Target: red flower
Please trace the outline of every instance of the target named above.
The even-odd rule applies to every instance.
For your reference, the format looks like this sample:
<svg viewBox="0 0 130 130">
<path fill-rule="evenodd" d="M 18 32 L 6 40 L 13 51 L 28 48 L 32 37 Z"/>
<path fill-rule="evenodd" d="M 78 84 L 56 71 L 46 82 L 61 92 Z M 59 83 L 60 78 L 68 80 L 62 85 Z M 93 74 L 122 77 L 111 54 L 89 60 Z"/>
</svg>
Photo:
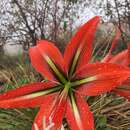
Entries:
<svg viewBox="0 0 130 130">
<path fill-rule="evenodd" d="M 125 67 L 129 67 L 130 63 L 130 44 L 127 44 L 127 49 L 126 49 L 119 53 L 115 55 L 112 55 L 112 51 L 116 46 L 117 42 L 119 39 L 121 34 L 119 30 L 117 28 L 117 33 L 113 41 L 110 49 L 108 53 L 101 62 L 108 63 L 120 64 L 121 65 Z M 121 82 L 123 83 L 119 86 L 113 89 L 112 92 L 113 92 L 128 99 L 129 101 L 130 99 L 130 79 L 125 80 L 127 81 Z"/>
<path fill-rule="evenodd" d="M 108 53 L 107 54 L 101 61 L 102 62 L 107 62 L 111 63 L 118 64 L 125 66 L 128 66 L 130 63 L 130 44 L 127 44 L 127 49 L 126 49 L 119 53 L 115 55 L 112 54 L 112 50 L 115 48 L 118 41 L 121 35 L 120 30 L 117 29 L 117 32 L 115 37 L 112 43 L 111 48 L 110 48 Z"/>
<path fill-rule="evenodd" d="M 90 95 L 88 96 L 98 95 L 110 91 L 118 85 L 119 85 L 130 76 L 130 70 L 122 66 L 116 65 L 109 63 L 98 63 L 90 64 L 89 61 L 91 57 L 92 53 L 92 45 L 94 37 L 95 32 L 100 19 L 99 17 L 95 17 L 90 20 L 79 29 L 79 30 L 70 41 L 67 46 L 65 50 L 64 56 L 63 58 L 61 54 L 57 48 L 51 43 L 47 41 L 41 40 L 38 43 L 35 47 L 31 48 L 29 52 L 32 64 L 36 70 L 49 80 L 43 83 L 32 83 L 0 95 L 0 107 L 4 108 L 35 107 L 40 106 L 40 109 L 35 119 L 34 124 L 32 130 L 45 130 L 45 128 L 57 130 L 61 127 L 63 117 L 65 117 L 69 126 L 71 130 L 94 130 L 93 118 L 92 114 L 89 110 L 88 104 L 84 101 L 83 96 Z"/>
</svg>

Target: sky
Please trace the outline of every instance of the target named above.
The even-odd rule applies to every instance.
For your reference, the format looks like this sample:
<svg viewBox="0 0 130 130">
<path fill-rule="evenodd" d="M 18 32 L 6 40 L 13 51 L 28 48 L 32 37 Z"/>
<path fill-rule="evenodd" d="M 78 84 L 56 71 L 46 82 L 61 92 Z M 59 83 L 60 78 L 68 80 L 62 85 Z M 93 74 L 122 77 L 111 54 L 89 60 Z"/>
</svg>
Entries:
<svg viewBox="0 0 130 130">
<path fill-rule="evenodd" d="M 80 25 L 84 23 L 88 20 L 94 16 L 99 15 L 99 16 L 103 16 L 103 12 L 102 14 L 100 9 L 97 9 L 97 5 L 104 0 L 98 0 L 96 2 L 95 0 L 91 0 L 89 4 L 89 8 L 88 6 L 84 7 L 80 6 L 79 10 L 78 14 L 79 12 L 79 18 L 75 23 L 76 25 Z M 106 0 L 105 0 L 104 1 L 105 4 L 106 2 Z"/>
</svg>

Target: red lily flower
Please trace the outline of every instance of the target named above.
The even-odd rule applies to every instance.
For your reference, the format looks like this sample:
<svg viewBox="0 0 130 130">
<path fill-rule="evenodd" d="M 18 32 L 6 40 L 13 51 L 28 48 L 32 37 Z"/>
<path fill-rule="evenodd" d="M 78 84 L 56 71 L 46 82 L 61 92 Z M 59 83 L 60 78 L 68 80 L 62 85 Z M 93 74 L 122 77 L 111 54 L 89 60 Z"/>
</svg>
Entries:
<svg viewBox="0 0 130 130">
<path fill-rule="evenodd" d="M 88 96 L 98 95 L 110 91 L 118 85 L 119 85 L 130 76 L 130 70 L 122 66 L 116 65 L 109 63 L 100 63 L 88 64 L 92 54 L 92 45 L 94 37 L 95 32 L 98 24 L 100 20 L 100 18 L 96 16 L 83 25 L 70 41 L 67 46 L 65 50 L 64 56 L 63 58 L 61 54 L 57 48 L 51 43 L 47 41 L 41 40 L 38 43 L 35 47 L 31 48 L 29 52 L 32 64 L 36 70 L 49 80 L 43 83 L 32 83 L 0 95 L 0 108 L 33 107 L 40 106 L 40 109 L 36 117 L 33 125 L 32 130 L 45 130 L 45 128 L 57 130 L 61 127 L 63 117 L 65 117 L 69 126 L 71 130 L 94 130 L 93 118 L 92 114 L 89 110 L 88 104 L 84 101 L 83 96 L 90 95 Z"/>
<path fill-rule="evenodd" d="M 115 48 L 118 41 L 121 35 L 120 29 L 119 31 L 117 28 L 117 32 L 115 37 L 113 41 L 110 49 L 106 56 L 100 61 L 105 63 L 106 62 L 118 64 L 125 66 L 128 66 L 130 62 L 130 44 L 127 44 L 127 49 L 126 49 L 123 51 L 115 55 L 112 54 L 112 50 Z"/>
<path fill-rule="evenodd" d="M 121 65 L 127 67 L 130 65 L 130 44 L 127 44 L 127 49 L 126 49 L 119 53 L 114 56 L 113 54 L 112 56 L 112 51 L 116 46 L 117 42 L 119 39 L 121 34 L 119 30 L 117 28 L 117 33 L 113 41 L 110 49 L 108 53 L 101 62 L 108 63 L 120 64 Z M 129 101 L 130 99 L 130 80 L 128 79 L 122 83 L 121 86 L 115 88 L 111 91 L 113 92 L 128 99 Z"/>
</svg>

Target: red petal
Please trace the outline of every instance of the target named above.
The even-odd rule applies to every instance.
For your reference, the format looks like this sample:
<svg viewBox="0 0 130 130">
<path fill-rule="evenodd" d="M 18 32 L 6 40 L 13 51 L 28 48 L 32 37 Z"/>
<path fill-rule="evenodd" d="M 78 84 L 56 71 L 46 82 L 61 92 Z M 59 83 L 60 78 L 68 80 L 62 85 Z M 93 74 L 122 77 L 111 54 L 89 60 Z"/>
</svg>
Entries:
<svg viewBox="0 0 130 130">
<path fill-rule="evenodd" d="M 99 81 L 98 80 L 96 81 L 94 81 L 84 85 L 81 85 L 78 89 L 77 87 L 77 91 L 81 94 L 87 96 L 85 95 L 90 96 L 94 96 L 99 95 L 103 93 L 105 93 L 111 91 L 111 90 L 119 85 L 119 81 L 114 79 L 108 79 Z"/>
<path fill-rule="evenodd" d="M 128 56 L 127 63 L 130 64 L 130 42 L 127 46 L 128 50 Z"/>
<path fill-rule="evenodd" d="M 130 91 L 125 90 L 121 90 L 115 89 L 111 91 L 119 95 L 128 99 L 129 101 L 130 99 Z"/>
<path fill-rule="evenodd" d="M 48 95 L 44 95 L 35 97 L 31 95 L 28 95 L 24 96 L 11 99 L 4 100 L 0 101 L 0 108 L 26 108 L 31 107 L 29 108 L 37 107 L 41 106 L 43 102 L 46 102 L 44 101 L 48 100 L 48 98 L 52 96 L 52 97 L 56 96 L 56 93 L 55 93 Z"/>
<path fill-rule="evenodd" d="M 130 80 L 129 79 L 125 81 L 124 81 L 121 86 L 123 87 L 121 88 L 118 87 L 117 89 L 113 89 L 112 92 L 113 92 L 128 99 L 129 101 L 130 99 Z"/>
<path fill-rule="evenodd" d="M 5 93 L 0 95 L 0 108 L 14 108 L 19 107 L 20 109 L 20 107 L 24 108 L 25 107 L 29 107 L 40 106 L 42 102 L 45 97 L 45 93 L 42 93 L 46 90 L 55 86 L 56 84 L 49 82 L 42 83 L 38 82 L 39 83 L 34 83 L 26 85 L 22 86 L 24 87 L 16 88 L 15 90 L 11 90 Z"/>
<path fill-rule="evenodd" d="M 130 87 L 130 80 L 128 80 L 130 79 L 126 80 L 121 84 L 124 86 Z"/>
<path fill-rule="evenodd" d="M 57 130 L 61 127 L 62 121 L 66 108 L 66 98 L 68 97 L 64 96 L 62 97 L 55 97 L 55 100 L 54 98 L 50 100 L 47 100 L 45 105 L 44 103 L 41 107 L 41 108 L 36 117 L 34 123 L 32 130 L 35 130 L 35 126 L 37 126 L 38 130 L 43 130 L 51 125 L 53 126 L 49 129 L 51 130 L 54 129 L 52 130 Z"/>
<path fill-rule="evenodd" d="M 112 51 L 115 47 L 116 46 L 119 39 L 121 35 L 121 33 L 119 29 L 117 27 L 117 31 L 116 35 L 113 40 L 111 47 L 109 51 L 109 53 L 112 53 Z"/>
<path fill-rule="evenodd" d="M 68 101 L 67 108 L 66 116 L 67 120 L 68 123 L 71 130 L 94 130 L 93 116 L 91 112 L 90 113 L 89 108 L 87 104 L 83 99 L 82 97 L 77 94 L 76 97 L 76 101 L 77 109 L 78 109 L 77 113 L 74 113 L 72 106 L 73 105 L 69 102 L 71 101 Z"/>
<path fill-rule="evenodd" d="M 64 72 L 65 71 L 64 68 L 64 62 L 61 54 L 57 48 L 58 47 L 54 46 L 54 44 L 44 40 L 42 40 L 38 42 L 40 44 L 36 44 L 38 45 L 30 49 L 29 54 L 30 54 L 31 62 L 35 69 L 44 76 L 50 80 L 56 80 L 56 78 L 53 71 L 52 70 L 52 69 L 47 62 L 46 57 L 49 57 L 60 71 Z"/>
<path fill-rule="evenodd" d="M 112 59 L 110 58 L 114 57 L 112 55 L 112 51 L 115 47 L 116 46 L 121 35 L 121 33 L 119 29 L 117 27 L 117 32 L 115 37 L 114 38 L 110 49 L 109 50 L 108 54 L 106 55 L 102 61 L 103 62 L 110 62 L 108 61 Z"/>
<path fill-rule="evenodd" d="M 109 63 L 94 63 L 92 64 L 87 64 L 75 73 L 75 78 L 86 78 L 86 76 L 91 76 L 100 75 L 102 76 L 104 74 L 109 74 L 110 76 L 114 74 L 117 75 L 119 73 L 124 74 L 125 72 L 128 77 L 130 73 L 130 70 L 126 67 L 124 67 L 120 65 Z"/>
<path fill-rule="evenodd" d="M 130 45 L 129 43 L 127 47 L 129 48 L 126 50 L 121 52 L 112 58 L 110 58 L 112 59 L 108 61 L 111 63 L 113 63 L 120 64 L 126 66 L 128 66 L 130 63 Z"/>
<path fill-rule="evenodd" d="M 77 62 L 78 64 L 77 63 L 77 68 L 81 67 L 82 66 L 88 62 L 91 56 L 92 52 L 92 45 L 94 37 L 95 32 L 97 27 L 98 22 L 99 24 L 100 18 L 97 16 L 95 17 L 90 20 L 79 29 L 78 31 L 72 38 L 68 44 L 65 50 L 64 56 L 64 60 L 65 60 L 67 66 L 67 70 L 70 71 L 69 68 L 71 68 L 72 63 L 76 53 L 80 53 L 80 54 L 79 58 Z"/>
<path fill-rule="evenodd" d="M 0 100 L 2 100 L 14 98 L 22 96 L 36 92 L 47 89 L 51 88 L 55 86 L 56 86 L 56 84 L 51 82 L 35 82 L 37 83 L 32 83 L 24 85 L 18 88 L 14 89 L 2 94 L 0 94 Z"/>
<path fill-rule="evenodd" d="M 75 78 L 78 79 L 82 79 L 92 77 L 93 81 L 89 81 L 85 84 L 84 84 L 77 88 L 80 93 L 87 95 L 99 95 L 99 94 L 107 92 L 111 90 L 122 83 L 123 82 L 130 76 L 130 71 L 129 69 L 122 66 L 117 65 L 109 63 L 97 63 L 93 64 L 89 64 L 85 66 L 80 70 L 76 73 Z"/>
<path fill-rule="evenodd" d="M 123 51 L 116 55 L 112 57 L 109 61 L 110 63 L 114 63 L 119 64 L 126 66 L 129 64 L 128 61 L 128 50 L 124 50 L 126 51 Z"/>
</svg>

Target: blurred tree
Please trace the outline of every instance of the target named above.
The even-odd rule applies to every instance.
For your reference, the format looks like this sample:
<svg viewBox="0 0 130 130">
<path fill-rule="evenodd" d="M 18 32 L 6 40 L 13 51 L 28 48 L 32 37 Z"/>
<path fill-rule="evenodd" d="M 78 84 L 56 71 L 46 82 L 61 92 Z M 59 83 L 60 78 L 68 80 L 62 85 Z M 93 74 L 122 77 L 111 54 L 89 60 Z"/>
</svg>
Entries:
<svg viewBox="0 0 130 130">
<path fill-rule="evenodd" d="M 61 37 L 62 37 L 72 31 L 72 26 L 76 16 L 76 10 L 73 9 L 74 6 L 72 2 L 60 0 L 6 0 L 2 0 L 0 6 L 2 10 L 1 19 L 1 29 L 4 32 L 2 37 L 8 42 L 14 43 L 17 44 L 22 44 L 24 49 L 28 49 L 29 47 L 34 45 L 36 44 L 36 40 L 41 39 L 47 39 L 56 42 L 61 42 L 60 36 Z"/>
<path fill-rule="evenodd" d="M 101 8 L 104 10 L 104 14 L 108 17 L 106 18 L 110 20 L 108 21 L 114 22 L 112 23 L 118 24 L 119 27 L 122 32 L 125 32 L 129 33 L 130 31 L 130 1 L 128 0 L 103 0 L 106 2 L 102 2 L 102 5 L 98 7 Z"/>
<path fill-rule="evenodd" d="M 68 2 L 77 3 L 79 1 L 77 0 L 67 0 Z"/>
<path fill-rule="evenodd" d="M 103 3 L 102 1 L 86 0 L 88 1 L 80 0 L 1 0 L 0 3 L 0 30 L 2 31 L 2 35 L 0 39 L 3 38 L 5 43 L 17 44 L 21 44 L 25 50 L 29 48 L 31 46 L 35 45 L 37 40 L 40 39 L 46 39 L 54 42 L 57 43 L 58 47 L 62 49 L 64 45 L 63 45 L 69 38 L 72 34 L 72 30 L 74 29 L 74 23 L 79 24 L 84 23 L 82 22 L 91 17 L 91 11 L 95 14 L 99 14 L 98 5 Z M 90 9 L 85 12 L 84 12 L 86 9 Z"/>
</svg>

